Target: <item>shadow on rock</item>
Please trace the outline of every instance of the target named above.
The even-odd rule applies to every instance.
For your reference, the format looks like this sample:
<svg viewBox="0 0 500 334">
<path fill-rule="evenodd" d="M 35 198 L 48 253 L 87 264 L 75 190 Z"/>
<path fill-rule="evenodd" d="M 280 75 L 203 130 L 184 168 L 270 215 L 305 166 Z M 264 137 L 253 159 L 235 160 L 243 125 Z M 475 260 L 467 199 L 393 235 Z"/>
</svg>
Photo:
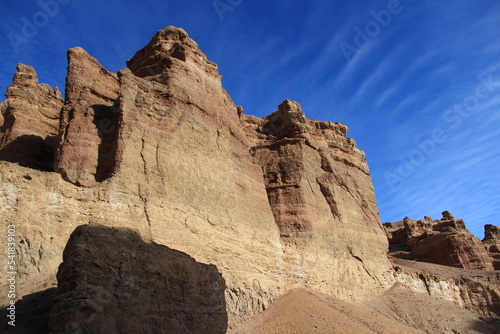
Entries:
<svg viewBox="0 0 500 334">
<path fill-rule="evenodd" d="M 57 290 L 56 288 L 50 288 L 24 296 L 21 300 L 17 301 L 15 305 L 15 327 L 8 324 L 9 319 L 7 316 L 7 306 L 2 306 L 0 312 L 0 317 L 2 321 L 0 325 L 0 333 L 11 334 L 29 334 L 48 333 L 48 319 L 51 308 L 51 301 Z"/>
<path fill-rule="evenodd" d="M 53 171 L 54 156 L 56 136 L 49 136 L 44 139 L 42 137 L 34 135 L 24 135 L 17 138 L 3 147 L 0 151 L 0 160 L 16 163 L 22 166 L 42 171 Z"/>
<path fill-rule="evenodd" d="M 187 254 L 157 244 L 145 242 L 136 231 L 123 228 L 111 228 L 99 225 L 81 225 L 73 232 L 64 251 L 63 260 L 57 275 L 59 287 L 50 315 L 49 326 L 52 334 L 67 333 L 177 333 L 226 333 L 228 320 L 224 295 L 225 281 L 215 266 L 199 263 Z"/>
</svg>

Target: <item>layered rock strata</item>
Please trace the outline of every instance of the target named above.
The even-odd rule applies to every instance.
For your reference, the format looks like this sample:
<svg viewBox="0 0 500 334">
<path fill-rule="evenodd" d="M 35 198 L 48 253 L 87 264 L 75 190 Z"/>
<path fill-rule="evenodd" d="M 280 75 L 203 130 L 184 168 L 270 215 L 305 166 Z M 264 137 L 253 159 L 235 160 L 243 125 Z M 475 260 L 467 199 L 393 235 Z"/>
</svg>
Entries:
<svg viewBox="0 0 500 334">
<path fill-rule="evenodd" d="M 59 116 L 63 101 L 57 88 L 53 89 L 45 84 L 39 84 L 37 74 L 31 66 L 18 64 L 16 73 L 11 84 L 4 95 L 8 98 L 0 106 L 1 113 L 0 124 L 0 159 L 16 163 L 27 167 L 47 171 L 53 171 L 55 149 L 57 140 L 59 121 Z"/>
<path fill-rule="evenodd" d="M 490 255 L 485 248 L 481 240 L 475 237 L 466 229 L 464 221 L 460 219 L 456 219 L 446 210 L 440 220 L 433 220 L 429 217 L 425 217 L 424 220 L 412 220 L 407 217 L 402 221 L 391 223 L 383 223 L 388 235 L 390 247 L 390 254 L 395 257 L 406 259 L 428 262 L 460 268 L 469 269 L 490 270 L 494 269 Z"/>
<path fill-rule="evenodd" d="M 263 119 L 243 114 L 241 107 L 237 107 L 222 87 L 216 64 L 209 61 L 182 29 L 168 27 L 158 32 L 148 44 L 127 62 L 128 67 L 115 74 L 107 71 L 81 48 L 70 49 L 65 102 L 60 101 L 60 119 L 55 161 L 55 173 L 46 173 L 0 161 L 1 215 L 18 228 L 19 280 L 25 294 L 32 292 L 29 283 L 53 279 L 70 233 L 79 225 L 93 223 L 114 227 L 132 227 L 147 239 L 188 254 L 198 262 L 216 265 L 225 280 L 225 298 L 229 326 L 263 310 L 276 298 L 290 288 L 303 286 L 315 288 L 343 299 L 365 299 L 384 291 L 393 281 L 390 264 L 386 258 L 387 240 L 380 223 L 367 163 L 352 139 L 345 138 L 347 129 L 344 125 L 308 120 L 295 102 L 285 101 L 276 112 Z"/>
<path fill-rule="evenodd" d="M 414 291 L 426 294 L 442 301 L 449 302 L 472 311 L 489 317 L 496 318 L 500 318 L 500 272 L 496 271 L 473 270 L 454 268 L 428 263 L 399 259 L 392 259 L 395 270 L 395 276 L 397 282 Z"/>
<path fill-rule="evenodd" d="M 322 122 L 306 119 L 298 103 L 287 100 L 281 104 L 276 112 L 262 119 L 245 115 L 241 116 L 246 131 L 252 142 L 251 154 L 261 167 L 267 195 L 275 221 L 279 228 L 281 240 L 284 247 L 284 261 L 289 286 L 317 282 L 327 282 L 332 279 L 344 286 L 352 285 L 360 287 L 374 278 L 381 279 L 386 269 L 385 258 L 373 255 L 382 253 L 386 241 L 381 229 L 374 193 L 364 153 L 356 148 L 354 140 L 346 138 L 347 127 L 341 123 Z M 387 281 L 391 281 L 384 277 L 380 282 Z"/>
</svg>

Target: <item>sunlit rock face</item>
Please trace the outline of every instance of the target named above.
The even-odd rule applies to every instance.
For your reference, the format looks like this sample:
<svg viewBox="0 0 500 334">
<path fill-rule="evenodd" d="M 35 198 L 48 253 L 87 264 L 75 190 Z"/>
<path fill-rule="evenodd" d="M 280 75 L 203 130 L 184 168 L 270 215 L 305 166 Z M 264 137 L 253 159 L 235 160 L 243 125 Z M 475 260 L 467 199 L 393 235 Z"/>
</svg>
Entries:
<svg viewBox="0 0 500 334">
<path fill-rule="evenodd" d="M 40 285 L 33 282 L 53 281 L 70 235 L 77 226 L 94 223 L 109 227 L 131 227 L 148 240 L 187 254 L 199 263 L 215 265 L 225 281 L 224 297 L 229 326 L 263 310 L 280 295 L 294 287 L 311 287 L 343 299 L 368 299 L 386 290 L 393 282 L 392 268 L 386 256 L 388 242 L 380 223 L 370 174 L 363 152 L 357 149 L 353 139 L 346 138 L 347 127 L 343 124 L 309 120 L 296 102 L 286 100 L 269 116 L 262 118 L 245 115 L 242 108 L 235 105 L 222 86 L 216 65 L 208 60 L 183 29 L 168 27 L 158 32 L 148 44 L 127 62 L 128 67 L 115 74 L 108 71 L 81 48 L 69 49 L 65 101 L 47 89 L 48 124 L 41 137 L 52 136 L 53 172 L 43 172 L 44 168 L 26 168 L 12 162 L 0 161 L 1 215 L 9 222 L 18 225 L 19 278 L 25 293 L 35 292 Z M 39 110 L 40 99 L 27 99 L 21 111 Z M 8 113 L 4 113 L 3 137 L 8 134 Z M 23 134 L 42 133 L 30 126 L 23 126 Z M 8 100 L 2 104 L 3 110 L 12 103 Z"/>
</svg>

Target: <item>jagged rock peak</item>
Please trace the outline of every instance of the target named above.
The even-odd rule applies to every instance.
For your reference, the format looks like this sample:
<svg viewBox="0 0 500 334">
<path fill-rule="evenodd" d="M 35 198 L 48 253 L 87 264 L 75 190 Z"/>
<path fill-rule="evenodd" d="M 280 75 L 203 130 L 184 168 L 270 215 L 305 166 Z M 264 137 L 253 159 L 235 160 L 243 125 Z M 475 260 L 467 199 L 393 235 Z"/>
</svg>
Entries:
<svg viewBox="0 0 500 334">
<path fill-rule="evenodd" d="M 453 220 L 455 219 L 453 215 L 448 211 L 443 211 L 442 214 L 442 219 L 440 220 Z"/>
<path fill-rule="evenodd" d="M 495 240 L 500 240 L 500 226 L 496 226 L 491 224 L 486 224 L 484 227 L 485 238 L 482 241 L 491 240 L 497 239 Z"/>
<path fill-rule="evenodd" d="M 137 52 L 131 59 L 127 61 L 127 67 L 136 75 L 140 77 L 153 77 L 153 79 L 160 82 L 166 79 L 161 77 L 164 70 L 173 66 L 178 62 L 193 62 L 201 69 L 208 74 L 220 80 L 220 76 L 216 64 L 208 60 L 205 54 L 198 48 L 198 44 L 188 36 L 187 32 L 180 28 L 169 26 L 157 32 L 146 46 Z"/>
<path fill-rule="evenodd" d="M 347 126 L 341 123 L 333 123 L 330 121 L 317 121 L 312 119 L 308 119 L 303 112 L 300 103 L 287 99 L 278 106 L 277 111 L 265 117 L 260 121 L 261 133 L 276 138 L 306 138 L 308 134 L 314 134 L 322 136 L 326 138 L 335 137 L 338 139 L 345 139 L 348 130 Z M 347 139 L 352 147 L 355 143 L 352 139 Z M 257 120 L 251 119 L 255 122 Z"/>
<path fill-rule="evenodd" d="M 117 84 L 110 85 L 107 81 L 110 80 L 117 82 L 117 74 L 108 71 L 100 64 L 98 60 L 90 55 L 87 51 L 80 47 L 75 47 L 67 50 L 68 72 L 66 79 L 66 103 L 80 101 L 86 104 L 95 104 L 96 96 L 109 102 L 114 101 L 117 97 Z M 104 101 L 98 101 L 101 103 Z"/>
<path fill-rule="evenodd" d="M 19 63 L 16 67 L 17 71 L 13 79 L 13 84 L 22 85 L 28 83 L 34 83 L 34 84 L 38 83 L 38 76 L 34 68 L 31 66 Z"/>
</svg>

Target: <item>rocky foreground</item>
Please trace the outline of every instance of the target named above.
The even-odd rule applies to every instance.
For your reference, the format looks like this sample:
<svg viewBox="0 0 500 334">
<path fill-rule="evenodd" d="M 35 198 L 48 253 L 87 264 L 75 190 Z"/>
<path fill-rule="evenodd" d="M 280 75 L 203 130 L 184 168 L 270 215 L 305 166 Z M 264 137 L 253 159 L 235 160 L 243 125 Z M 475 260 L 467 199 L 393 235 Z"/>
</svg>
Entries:
<svg viewBox="0 0 500 334">
<path fill-rule="evenodd" d="M 260 118 L 245 114 L 242 107 L 236 106 L 222 87 L 216 64 L 210 62 L 184 30 L 170 26 L 158 32 L 147 45 L 126 62 L 128 67 L 114 74 L 105 69 L 81 47 L 68 50 L 68 70 L 64 100 L 58 90 L 39 83 L 34 68 L 20 63 L 4 102 L 0 104 L 0 212 L 3 224 L 16 226 L 18 326 L 4 328 L 13 333 L 344 333 L 351 327 L 358 332 L 470 332 L 494 333 L 500 313 L 499 238 L 498 227 L 488 226 L 484 242 L 472 237 L 462 222 L 446 215 L 439 221 L 405 221 L 381 225 L 367 162 L 343 124 L 308 120 L 298 103 L 286 99 L 270 116 Z M 438 319 L 426 305 L 433 305 L 447 314 Z M 422 267 L 409 260 L 434 262 Z M 1 282 L 6 289 L 6 271 L 1 272 Z M 1 305 L 10 303 L 2 293 Z"/>
</svg>

